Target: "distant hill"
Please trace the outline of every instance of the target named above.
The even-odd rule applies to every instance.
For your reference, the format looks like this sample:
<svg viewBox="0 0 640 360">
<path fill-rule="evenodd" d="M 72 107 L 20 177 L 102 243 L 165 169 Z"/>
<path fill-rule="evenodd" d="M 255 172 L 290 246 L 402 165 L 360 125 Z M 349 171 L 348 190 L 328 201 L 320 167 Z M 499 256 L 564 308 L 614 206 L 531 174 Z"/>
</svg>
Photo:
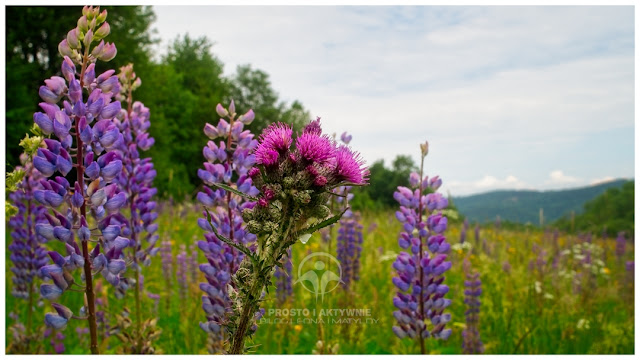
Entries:
<svg viewBox="0 0 640 360">
<path fill-rule="evenodd" d="M 468 218 L 470 222 L 478 222 L 482 223 L 492 221 L 498 216 L 503 220 L 521 223 L 539 224 L 539 212 L 542 207 L 546 225 L 573 211 L 577 214 L 581 213 L 586 202 L 600 195 L 610 188 L 620 187 L 629 180 L 621 179 L 614 181 L 576 189 L 545 191 L 536 191 L 502 190 L 462 197 L 453 197 L 453 202 L 461 214 Z"/>
</svg>

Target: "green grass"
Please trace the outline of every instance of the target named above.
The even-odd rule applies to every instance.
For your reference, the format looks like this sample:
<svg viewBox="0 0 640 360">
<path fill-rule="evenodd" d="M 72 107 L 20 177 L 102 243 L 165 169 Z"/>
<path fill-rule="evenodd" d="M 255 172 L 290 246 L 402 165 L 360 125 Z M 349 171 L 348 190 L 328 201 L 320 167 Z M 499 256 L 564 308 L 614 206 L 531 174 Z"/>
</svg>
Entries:
<svg viewBox="0 0 640 360">
<path fill-rule="evenodd" d="M 633 249 L 629 249 L 621 261 L 614 256 L 615 240 L 594 238 L 593 243 L 607 254 L 604 264 L 596 269 L 599 274 L 589 277 L 589 270 L 579 265 L 573 253 L 564 257 L 555 270 L 551 265 L 552 239 L 541 231 L 512 231 L 483 228 L 480 235 L 487 240 L 488 253 L 474 241 L 472 229 L 467 237 L 474 250 L 453 250 L 450 257 L 454 267 L 445 275 L 450 291 L 453 335 L 446 341 L 427 340 L 427 351 L 432 354 L 459 354 L 462 350 L 461 331 L 464 327 L 463 279 L 462 259 L 469 255 L 472 264 L 481 274 L 483 292 L 481 296 L 480 333 L 488 354 L 630 354 L 634 353 L 633 287 L 624 268 L 624 261 L 633 259 Z M 392 299 L 396 291 L 391 282 L 394 272 L 391 266 L 399 250 L 396 238 L 401 226 L 392 213 L 364 214 L 364 237 L 360 277 L 349 292 L 339 288 L 325 295 L 323 303 L 299 283 L 295 284 L 293 298 L 284 304 L 276 304 L 274 287 L 270 289 L 262 306 L 267 312 L 256 334 L 248 343 L 258 354 L 311 354 L 313 350 L 327 351 L 336 345 L 339 354 L 410 354 L 420 352 L 417 343 L 407 339 L 400 340 L 390 330 L 394 324 Z M 144 289 L 162 296 L 157 306 L 144 294 L 142 319 L 157 318 L 157 326 L 162 332 L 154 344 L 155 352 L 167 354 L 207 354 L 207 337 L 197 324 L 205 319 L 201 306 L 201 292 L 197 284 L 205 279 L 199 271 L 197 282 L 189 284 L 189 295 L 184 299 L 180 298 L 175 278 L 169 288 L 162 273 L 162 264 L 158 255 L 144 271 Z M 176 206 L 172 211 L 164 210 L 159 219 L 161 239 L 171 239 L 174 258 L 181 244 L 191 247 L 203 236 L 195 221 L 200 216 L 192 207 Z M 370 316 L 360 317 L 360 323 L 344 324 L 345 318 L 338 315 L 278 317 L 268 312 L 283 308 L 316 311 L 331 309 L 370 309 Z M 129 291 L 124 299 L 117 299 L 111 287 L 103 280 L 103 291 L 96 295 L 107 299 L 107 305 L 100 307 L 112 324 L 123 306 L 133 309 L 133 291 Z M 86 321 L 72 320 L 64 331 L 66 354 L 88 354 L 88 335 L 77 336 L 76 327 L 86 327 Z M 22 322 L 26 322 L 26 301 L 11 296 L 11 263 L 7 253 L 6 278 L 6 321 L 8 329 L 15 321 L 8 316 L 14 308 Z M 293 280 L 297 280 L 297 265 L 310 252 L 328 252 L 328 247 L 316 233 L 307 244 L 298 243 L 293 246 Z M 535 243 L 549 253 L 543 275 L 529 269 L 529 262 L 537 260 L 532 248 Z M 82 304 L 82 293 L 65 292 L 60 301 L 76 313 Z M 113 335 L 103 343 L 102 353 L 123 353 L 123 344 Z M 34 324 L 41 325 L 44 313 L 53 311 L 47 300 L 35 309 Z M 579 241 L 573 236 L 561 235 L 559 242 L 561 250 L 571 249 Z M 446 234 L 451 245 L 459 242 L 460 225 L 451 225 Z M 560 276 L 572 269 L 584 275 L 578 290 L 572 278 Z M 47 338 L 36 351 L 53 352 Z M 507 259 L 512 267 L 509 273 L 503 271 L 503 264 Z M 11 332 L 7 330 L 7 346 L 13 343 Z M 369 232 L 370 225 L 375 222 L 378 226 Z M 203 255 L 198 251 L 200 263 L 205 261 Z M 7 234 L 7 245 L 12 241 Z M 335 238 L 332 248 L 335 253 Z"/>
</svg>

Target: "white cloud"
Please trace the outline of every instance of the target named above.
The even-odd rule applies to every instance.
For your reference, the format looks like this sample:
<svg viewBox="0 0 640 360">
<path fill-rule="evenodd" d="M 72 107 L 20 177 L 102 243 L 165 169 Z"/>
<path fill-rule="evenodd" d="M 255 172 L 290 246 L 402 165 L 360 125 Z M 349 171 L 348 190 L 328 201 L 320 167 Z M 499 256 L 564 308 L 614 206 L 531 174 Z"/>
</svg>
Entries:
<svg viewBox="0 0 640 360">
<path fill-rule="evenodd" d="M 480 179 L 472 181 L 464 182 L 459 181 L 445 182 L 443 185 L 444 192 L 449 191 L 455 196 L 459 196 L 494 190 L 511 190 L 518 189 L 516 190 L 528 189 L 531 187 L 524 182 L 511 174 L 502 179 L 496 177 L 491 175 L 486 175 Z"/>
<path fill-rule="evenodd" d="M 568 184 L 573 184 L 581 182 L 581 179 L 572 176 L 566 175 L 560 170 L 555 170 L 551 172 L 549 176 L 549 180 L 547 180 L 547 184 L 557 185 Z"/>
<path fill-rule="evenodd" d="M 215 42 L 213 50 L 225 64 L 225 73 L 232 74 L 238 64 L 250 63 L 270 74 L 273 86 L 284 100 L 299 99 L 313 114 L 322 117 L 325 131 L 341 133 L 345 130 L 353 134 L 352 144 L 370 164 L 381 157 L 389 163 L 397 154 L 410 154 L 418 161 L 418 144 L 428 139 L 430 143 L 429 167 L 451 182 L 451 190 L 457 195 L 454 179 L 465 189 L 482 189 L 509 184 L 506 175 L 511 174 L 537 188 L 576 183 L 568 180 L 591 176 L 592 169 L 608 166 L 606 175 L 631 177 L 633 168 L 633 135 L 634 119 L 634 7 L 286 7 L 174 7 L 157 7 L 159 35 L 165 40 L 173 39 L 179 33 L 189 32 L 193 36 L 205 35 Z M 625 143 L 610 137 L 599 142 L 602 160 L 586 155 L 587 142 L 603 133 L 612 131 L 630 134 Z M 548 179 L 543 175 L 553 170 L 570 166 L 576 177 L 562 175 Z M 613 169 L 608 158 L 631 160 Z M 469 180 L 486 173 L 501 175 L 474 181 Z"/>
<path fill-rule="evenodd" d="M 615 178 L 610 176 L 606 176 L 602 178 L 593 179 L 590 183 L 590 185 L 596 185 L 609 182 L 615 180 Z"/>
</svg>

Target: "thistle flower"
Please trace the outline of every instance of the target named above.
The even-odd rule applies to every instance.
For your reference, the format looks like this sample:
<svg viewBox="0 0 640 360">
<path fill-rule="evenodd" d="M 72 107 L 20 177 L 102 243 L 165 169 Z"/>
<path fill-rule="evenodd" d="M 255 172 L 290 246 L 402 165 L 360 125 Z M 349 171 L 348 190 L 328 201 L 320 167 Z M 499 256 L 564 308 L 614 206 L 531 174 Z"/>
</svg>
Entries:
<svg viewBox="0 0 640 360">
<path fill-rule="evenodd" d="M 396 218 L 404 225 L 397 241 L 401 248 L 410 250 L 400 252 L 393 266 L 398 275 L 392 279 L 394 284 L 399 290 L 393 300 L 394 306 L 399 309 L 393 312 L 398 324 L 391 329 L 400 338 L 408 337 L 417 340 L 420 344 L 422 353 L 425 353 L 424 340 L 429 337 L 439 338 L 445 340 L 451 335 L 451 329 L 445 329 L 446 324 L 451 320 L 451 314 L 443 312 L 452 302 L 444 297 L 450 289 L 444 283 L 445 278 L 443 274 L 451 267 L 451 262 L 446 261 L 450 247 L 443 233 L 447 226 L 447 219 L 440 211 L 448 206 L 447 199 L 435 191 L 442 181 L 437 177 L 430 179 L 421 173 L 427 151 L 423 150 L 421 170 L 420 174 L 413 175 L 418 181 L 413 182 L 412 189 L 400 186 L 393 196 L 400 203 L 400 210 L 396 212 Z M 428 193 L 430 187 L 434 192 Z"/>
<path fill-rule="evenodd" d="M 340 226 L 338 230 L 337 243 L 337 258 L 341 265 L 342 271 L 342 275 L 341 279 L 343 288 L 349 289 L 352 282 L 359 280 L 360 258 L 362 250 L 363 235 L 362 232 L 363 227 L 359 221 L 359 215 L 347 210 L 340 221 Z"/>
<path fill-rule="evenodd" d="M 84 268 L 84 290 L 86 294 L 92 353 L 98 354 L 93 273 L 101 273 L 114 287 L 120 283 L 120 275 L 127 269 L 122 250 L 129 246 L 129 240 L 122 235 L 124 219 L 118 212 L 126 201 L 126 194 L 121 193 L 113 182 L 119 175 L 123 167 L 122 156 L 117 151 L 125 141 L 114 120 L 121 107 L 120 102 L 113 99 L 120 86 L 111 69 L 96 77 L 94 64 L 98 60 L 108 61 L 115 56 L 116 47 L 101 40 L 102 35 L 106 35 L 104 28 L 97 37 L 93 35 L 106 18 L 106 12 L 100 13 L 98 8 L 86 7 L 76 29 L 60 43 L 59 49 L 64 58 L 62 69 L 63 78 L 53 77 L 40 88 L 39 94 L 44 101 L 40 105 L 43 112 L 34 113 L 34 121 L 41 129 L 44 134 L 54 136 L 44 140 L 46 146 L 39 149 L 33 160 L 34 167 L 47 179 L 41 179 L 42 190 L 34 190 L 34 199 L 51 209 L 51 213 L 45 214 L 46 219 L 36 225 L 36 233 L 50 240 L 59 240 L 65 244 L 66 258 L 53 250 L 48 254 L 53 263 L 40 268 L 40 274 L 54 283 L 41 285 L 41 296 L 52 301 L 75 285 L 72 273 L 76 268 Z M 77 181 L 72 185 L 64 178 L 75 166 Z M 93 227 L 101 234 L 101 243 L 89 251 L 89 242 L 98 236 Z M 49 326 L 58 326 L 61 322 L 59 318 L 50 317 Z M 55 209 L 66 203 L 68 207 L 65 214 Z M 77 64 L 82 66 L 80 74 L 76 77 Z M 95 218 L 95 224 L 90 227 L 91 217 Z M 80 240 L 83 249 L 76 243 L 76 238 Z M 51 178 L 57 171 L 62 175 Z M 82 43 L 74 39 L 77 34 Z M 62 100 L 62 108 L 56 104 Z M 84 91 L 89 94 L 85 100 Z"/>
<path fill-rule="evenodd" d="M 479 297 L 482 293 L 481 282 L 478 271 L 472 271 L 470 261 L 465 258 L 463 265 L 466 278 L 464 282 L 465 289 L 464 292 L 465 297 L 464 302 L 467 307 L 465 314 L 466 328 L 462 331 L 463 343 L 463 353 L 468 354 L 478 354 L 484 352 L 484 346 L 480 338 L 478 328 L 479 322 L 480 302 Z"/>
<path fill-rule="evenodd" d="M 256 242 L 248 247 L 221 232 L 226 230 L 219 225 L 219 212 L 207 213 L 207 220 L 201 219 L 204 230 L 213 231 L 218 239 L 246 255 L 233 277 L 237 292 L 228 295 L 233 302 L 232 311 L 226 327 L 232 337 L 230 353 L 234 354 L 243 353 L 245 337 L 253 332 L 252 321 L 260 314 L 258 310 L 264 289 L 270 284 L 273 272 L 290 247 L 300 238 L 308 239 L 310 234 L 337 221 L 342 214 L 328 218 L 331 210 L 325 205 L 331 194 L 331 190 L 339 186 L 365 184 L 368 172 L 357 154 L 347 147 L 341 146 L 333 149 L 327 158 L 327 144 L 323 138 L 318 120 L 308 125 L 299 137 L 306 139 L 294 142 L 298 144 L 303 143 L 306 147 L 292 149 L 293 140 L 291 127 L 278 123 L 270 125 L 263 133 L 255 150 L 256 166 L 246 172 L 258 190 L 256 195 L 249 195 L 238 186 L 238 190 L 233 192 L 256 202 L 255 206 L 245 207 L 241 215 L 247 226 L 247 230 L 257 236 Z M 223 184 L 214 184 L 221 190 L 235 190 Z"/>
<path fill-rule="evenodd" d="M 283 266 L 277 266 L 274 273 L 274 277 L 276 280 L 276 290 L 277 300 L 279 304 L 283 304 L 291 297 L 293 293 L 292 282 L 292 275 L 293 267 L 291 257 L 291 250 L 290 248 L 286 255 L 283 259 Z"/>
</svg>

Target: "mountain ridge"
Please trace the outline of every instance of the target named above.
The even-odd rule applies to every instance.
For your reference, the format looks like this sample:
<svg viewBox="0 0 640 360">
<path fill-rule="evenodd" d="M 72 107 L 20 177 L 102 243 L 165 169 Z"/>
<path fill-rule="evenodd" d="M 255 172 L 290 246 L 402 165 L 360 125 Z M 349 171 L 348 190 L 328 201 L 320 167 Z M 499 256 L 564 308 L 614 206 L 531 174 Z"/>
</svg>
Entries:
<svg viewBox="0 0 640 360">
<path fill-rule="evenodd" d="M 498 215 L 502 220 L 523 223 L 539 224 L 541 207 L 543 211 L 544 223 L 548 224 L 573 211 L 577 214 L 581 213 L 585 203 L 603 193 L 608 189 L 614 187 L 620 187 L 626 182 L 635 180 L 633 179 L 617 179 L 611 181 L 582 187 L 558 190 L 494 190 L 484 193 L 451 198 L 454 204 L 462 216 L 466 217 L 469 221 L 482 223 L 494 221 Z"/>
</svg>

